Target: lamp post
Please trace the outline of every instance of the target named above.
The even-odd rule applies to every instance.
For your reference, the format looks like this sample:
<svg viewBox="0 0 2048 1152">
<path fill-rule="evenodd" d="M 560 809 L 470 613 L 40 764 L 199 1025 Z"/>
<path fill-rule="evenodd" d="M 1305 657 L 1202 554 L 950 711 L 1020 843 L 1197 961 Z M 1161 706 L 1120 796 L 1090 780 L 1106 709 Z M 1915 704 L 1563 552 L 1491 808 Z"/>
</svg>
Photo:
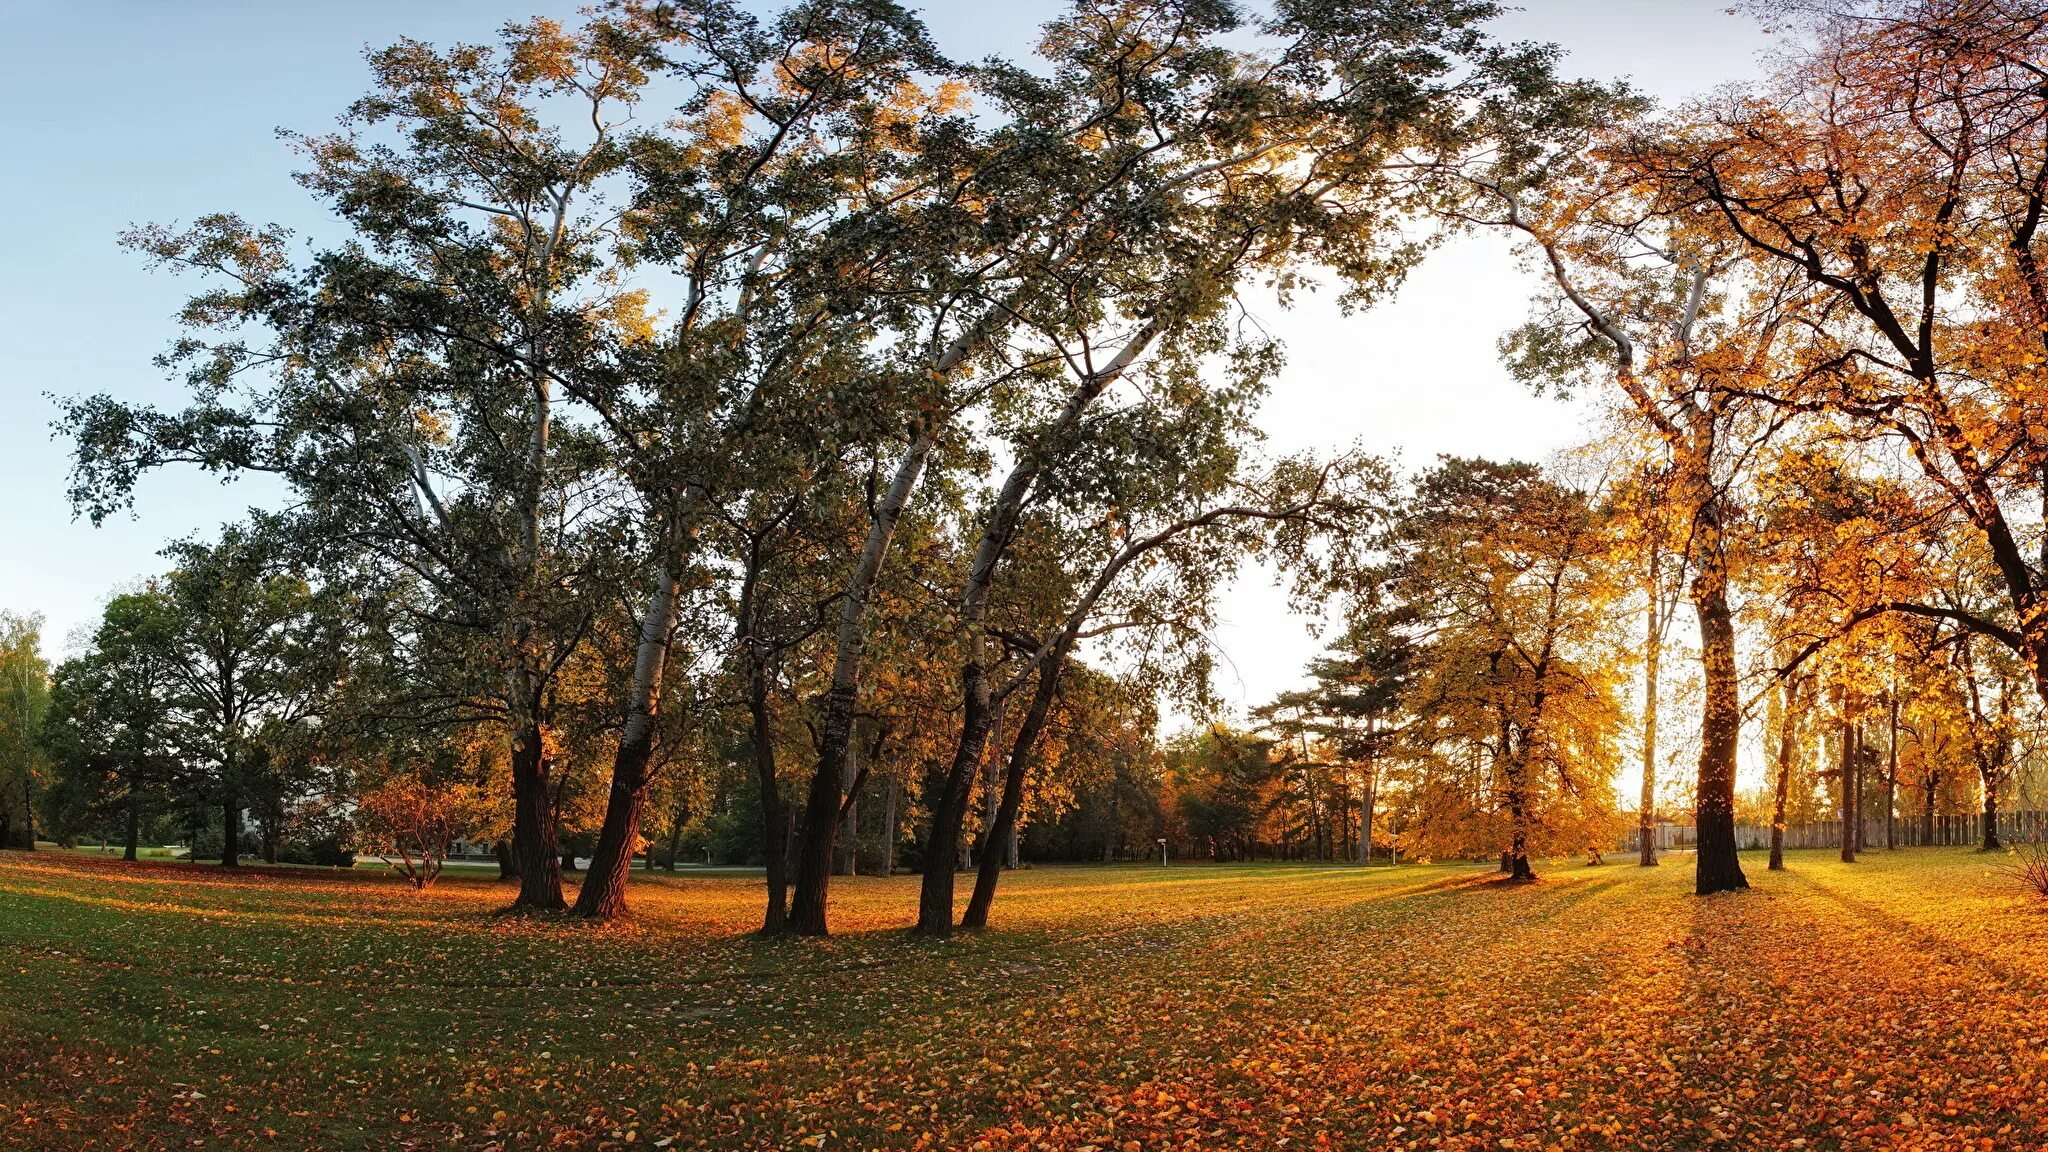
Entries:
<svg viewBox="0 0 2048 1152">
<path fill-rule="evenodd" d="M 1168 866 L 1167 847 L 1168 841 L 1164 837 L 1156 839 L 1161 851 L 1161 864 L 1163 868 Z"/>
</svg>

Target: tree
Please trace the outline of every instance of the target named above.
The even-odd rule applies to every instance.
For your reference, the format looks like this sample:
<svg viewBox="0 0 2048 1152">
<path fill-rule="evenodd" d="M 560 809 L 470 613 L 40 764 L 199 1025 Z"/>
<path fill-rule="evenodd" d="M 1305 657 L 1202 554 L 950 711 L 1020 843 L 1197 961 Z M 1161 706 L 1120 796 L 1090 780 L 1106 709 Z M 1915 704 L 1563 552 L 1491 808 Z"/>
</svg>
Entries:
<svg viewBox="0 0 2048 1152">
<path fill-rule="evenodd" d="M 1089 457 L 1084 424 L 1102 399 L 1155 360 L 1169 374 L 1200 350 L 1228 346 L 1215 336 L 1223 310 L 1239 285 L 1260 274 L 1287 285 L 1295 262 L 1315 257 L 1342 268 L 1360 299 L 1390 284 L 1418 253 L 1393 239 L 1406 214 L 1424 209 L 1436 194 L 1427 161 L 1467 148 L 1500 126 L 1488 114 L 1461 118 L 1450 110 L 1477 103 L 1509 84 L 1469 22 L 1484 11 L 1433 12 L 1419 20 L 1375 11 L 1335 13 L 1307 5 L 1286 7 L 1264 30 L 1285 39 L 1277 60 L 1213 46 L 1241 22 L 1234 10 L 1169 4 L 1155 10 L 1079 11 L 1054 25 L 1045 42 L 1073 87 L 1040 98 L 1050 119 L 1089 126 L 1074 158 L 1081 170 L 1050 192 L 1054 205 L 1107 188 L 1119 198 L 1064 208 L 1083 228 L 1072 235 L 1076 267 L 1060 270 L 1060 294 L 1014 310 L 1027 321 L 1007 348 L 1008 363 L 1064 362 L 1067 385 L 1038 398 L 1040 417 L 1023 423 L 1008 470 L 977 518 L 974 549 L 959 582 L 955 627 L 961 643 L 961 735 L 933 805 L 931 850 L 950 856 L 1004 699 L 998 692 L 986 619 L 1001 570 L 1039 487 L 1068 460 Z M 928 867 L 920 895 L 919 931 L 940 936 L 952 928 L 952 877 Z M 1540 70 L 1522 59 L 1512 82 L 1540 88 Z M 1158 76 L 1149 86 L 1123 75 L 1133 57 Z M 831 785 L 813 791 L 813 817 L 825 811 Z M 1117 95 L 1114 109 L 1098 113 L 1104 90 Z M 800 915 L 799 930 L 823 930 Z"/>
<path fill-rule="evenodd" d="M 492 821 L 492 806 L 488 797 L 474 784 L 427 781 L 415 772 L 394 775 L 364 792 L 357 802 L 356 824 L 357 850 L 376 855 L 405 878 L 417 892 L 430 886 L 441 874 L 450 846 L 457 840 L 470 837 Z"/>
<path fill-rule="evenodd" d="M 411 40 L 368 54 L 377 88 L 351 108 L 338 134 L 292 138 L 309 164 L 300 181 L 330 206 L 354 238 L 294 265 L 282 230 L 254 228 L 227 214 L 204 217 L 190 230 L 137 229 L 127 241 L 157 263 L 197 271 L 214 283 L 183 314 L 195 331 L 162 359 L 185 373 L 193 403 L 171 414 L 97 395 L 67 402 L 64 423 L 76 441 L 73 501 L 97 521 L 124 505 L 144 472 L 175 464 L 278 475 L 294 493 L 291 528 L 319 559 L 339 566 L 360 556 L 420 581 L 433 625 L 476 634 L 463 648 L 490 661 L 495 710 L 513 738 L 521 908 L 563 907 L 556 861 L 551 678 L 581 643 L 606 587 L 617 582 L 586 544 L 609 529 L 591 510 L 602 441 L 588 428 L 557 419 L 558 390 L 572 387 L 644 325 L 639 295 L 619 283 L 620 211 L 603 194 L 625 160 L 619 121 L 645 81 L 638 43 L 597 25 L 573 36 L 549 20 L 506 25 L 497 50 L 471 45 L 440 52 Z M 545 113 L 571 102 L 580 108 L 555 122 Z"/>
<path fill-rule="evenodd" d="M 637 259 L 663 261 L 685 278 L 684 303 L 612 380 L 597 379 L 589 391 L 638 499 L 647 583 L 605 824 L 575 912 L 600 918 L 622 912 L 630 850 L 650 779 L 654 726 L 685 590 L 704 586 L 692 574 L 707 563 L 705 527 L 747 501 L 779 501 L 905 437 L 916 442 L 932 386 L 879 354 L 903 334 L 920 298 L 965 256 L 957 173 L 970 164 L 955 143 L 971 135 L 955 114 L 961 86 L 913 17 L 892 2 L 805 0 L 764 23 L 725 0 L 695 0 L 680 5 L 624 5 L 622 27 L 645 44 L 648 65 L 687 83 L 691 93 L 669 132 L 639 134 L 631 148 L 636 203 L 629 219 Z M 739 623 L 739 648 L 752 651 L 762 642 L 754 619 Z M 850 579 L 879 564 L 885 537 Z M 755 571 L 748 605 L 755 609 L 766 592 Z M 846 598 L 844 612 L 867 602 L 864 584 Z M 905 502 L 917 479 L 913 471 L 900 486 Z M 779 800 L 764 808 L 764 819 L 778 819 Z"/>
<path fill-rule="evenodd" d="M 35 812 L 48 770 L 41 731 L 49 705 L 50 669 L 40 652 L 40 618 L 0 613 L 0 848 L 34 850 L 36 838 Z"/>
<path fill-rule="evenodd" d="M 229 528 L 213 546 L 187 542 L 168 550 L 179 565 L 163 578 L 163 594 L 172 627 L 165 657 L 175 743 L 190 761 L 207 764 L 207 780 L 223 824 L 222 867 L 237 867 L 243 811 L 257 773 L 267 767 L 263 734 L 316 716 L 335 677 L 334 646 L 323 631 L 313 592 L 302 579 L 279 572 L 270 541 L 248 529 Z"/>
<path fill-rule="evenodd" d="M 1360 768 L 1359 825 L 1356 844 L 1358 864 L 1371 864 L 1375 814 L 1380 798 L 1380 786 L 1405 722 L 1402 709 L 1410 687 L 1416 653 L 1410 630 L 1415 622 L 1414 609 L 1375 592 L 1351 606 L 1344 634 L 1326 655 L 1311 662 L 1307 671 L 1315 683 L 1303 700 L 1316 720 L 1316 730 L 1346 762 Z"/>
<path fill-rule="evenodd" d="M 1173 782 L 1172 795 L 1187 838 L 1214 860 L 1250 860 L 1255 853 L 1259 827 L 1269 811 L 1268 797 L 1276 777 L 1271 742 L 1216 724 L 1170 742 L 1165 751 L 1165 770 Z"/>
<path fill-rule="evenodd" d="M 119 813 L 124 860 L 135 861 L 143 821 L 169 803 L 172 783 L 182 769 L 174 726 L 173 651 L 178 625 L 167 596 L 155 586 L 111 599 L 92 637 L 92 648 L 60 664 L 54 677 L 50 715 L 43 734 L 67 822 L 79 826 L 98 823 L 112 813 Z"/>
<path fill-rule="evenodd" d="M 2048 491 L 2048 455 L 2036 369 L 2048 332 L 2048 282 L 2038 264 L 2038 231 L 2048 211 L 2048 99 L 2039 81 L 2039 59 L 2048 39 L 2048 18 L 2027 6 L 1932 0 L 1876 5 L 1843 0 L 1797 10 L 1810 50 L 1789 60 L 1764 88 L 1689 110 L 1616 151 L 1617 161 L 1662 186 L 1668 201 L 1761 270 L 1754 280 L 1772 284 L 1773 308 L 1790 317 L 1789 370 L 1755 386 L 1755 396 L 1787 412 L 1827 413 L 1860 439 L 1899 448 L 1929 496 L 1954 511 L 1983 545 L 1996 574 L 1997 612 L 1915 601 L 1873 603 L 1866 612 L 1927 614 L 1973 631 L 2025 658 L 2039 694 L 2048 700 L 2048 568 L 2025 555 L 2015 514 Z M 1796 295 L 1780 297 L 1780 281 L 1798 285 Z"/>
<path fill-rule="evenodd" d="M 1518 881 L 1536 878 L 1529 859 L 1536 849 L 1599 848 L 1612 829 L 1613 732 L 1618 722 L 1605 607 L 1618 593 L 1606 566 L 1611 544 L 1587 495 L 1549 482 L 1534 466 L 1448 458 L 1418 479 L 1397 527 L 1389 582 L 1417 616 L 1409 742 L 1440 755 L 1475 755 L 1489 765 L 1489 786 L 1475 800 L 1500 812 L 1503 869 Z M 1481 827 L 1497 823 L 1474 811 Z"/>
<path fill-rule="evenodd" d="M 1145 629 L 1176 632 L 1182 648 L 1199 639 L 1197 624 L 1208 619 L 1214 590 L 1239 556 L 1269 554 L 1282 561 L 1306 549 L 1317 535 L 1345 539 L 1366 535 L 1386 479 L 1385 467 L 1373 459 L 1347 458 L 1322 467 L 1303 460 L 1282 461 L 1267 475 L 1208 497 L 1204 480 L 1231 474 L 1199 451 L 1160 451 L 1162 442 L 1139 436 L 1144 453 L 1177 462 L 1148 477 L 1113 460 L 1094 463 L 1110 478 L 1116 545 L 1093 554 L 1084 544 L 1061 549 L 1071 563 L 1086 557 L 1099 567 L 1076 566 L 1075 575 L 1090 578 L 1069 601 L 1058 631 L 1035 644 L 1026 638 L 1023 666 L 989 694 L 1001 700 L 1030 680 L 1036 683 L 1010 743 L 999 799 L 984 832 L 976 884 L 960 925 L 985 928 L 1001 870 L 998 846 L 1007 844 L 1015 831 L 1033 756 L 1043 735 L 1075 644 L 1086 634 Z M 950 869 L 927 869 L 927 890 L 943 884 L 948 918 L 951 914 Z M 1119 588 L 1119 581 L 1144 566 L 1152 569 L 1135 588 Z M 960 832 L 940 832 L 936 810 L 929 843 L 943 843 Z M 1105 598 L 1115 591 L 1126 604 L 1120 612 L 1105 613 Z M 1186 696 L 1205 692 L 1207 685 L 1198 678 L 1180 683 Z M 1092 510 L 1097 500 L 1075 503 Z M 921 899 L 921 909 L 939 904 Z"/>
</svg>

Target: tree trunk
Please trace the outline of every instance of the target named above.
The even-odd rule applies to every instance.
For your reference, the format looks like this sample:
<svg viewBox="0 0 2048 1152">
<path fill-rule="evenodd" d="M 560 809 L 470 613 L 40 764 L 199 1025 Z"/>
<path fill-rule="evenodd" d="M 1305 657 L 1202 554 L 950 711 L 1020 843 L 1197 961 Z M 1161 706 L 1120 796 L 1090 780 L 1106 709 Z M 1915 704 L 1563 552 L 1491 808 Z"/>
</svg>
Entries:
<svg viewBox="0 0 2048 1152">
<path fill-rule="evenodd" d="M 1120 841 L 1120 794 L 1114 768 L 1109 786 L 1109 812 L 1101 862 L 1105 865 L 1114 864 Z"/>
<path fill-rule="evenodd" d="M 945 854 L 926 858 L 917 931 L 942 937 L 952 930 L 953 874 L 936 862 L 948 860 L 962 845 L 961 831 L 972 785 L 992 725 L 991 696 L 984 659 L 986 643 L 981 622 L 997 568 L 1013 540 L 1027 498 L 1039 476 L 1096 398 L 1120 377 L 1164 330 L 1165 314 L 1149 319 L 1102 368 L 1082 378 L 1058 414 L 1018 456 L 990 506 L 962 589 L 958 625 L 967 650 L 962 669 L 963 722 L 960 743 L 933 809 L 930 847 Z"/>
<path fill-rule="evenodd" d="M 1650 547 L 1647 578 L 1647 612 L 1644 655 L 1644 697 L 1641 716 L 1642 738 L 1642 775 L 1639 803 L 1639 866 L 1654 866 L 1658 863 L 1655 840 L 1658 698 L 1660 671 L 1662 624 L 1660 617 L 1661 569 L 1661 550 L 1653 539 Z"/>
<path fill-rule="evenodd" d="M 1520 747 L 1511 747 L 1505 767 L 1506 798 L 1511 824 L 1511 843 L 1502 860 L 1502 870 L 1515 881 L 1528 881 L 1537 879 L 1528 857 L 1528 830 L 1529 818 L 1526 773 L 1526 732 Z M 1503 744 L 1507 745 L 1507 737 L 1503 734 Z"/>
<path fill-rule="evenodd" d="M 512 908 L 532 912 L 560 912 L 566 905 L 562 890 L 556 814 L 551 781 L 551 763 L 545 747 L 544 730 L 537 724 L 526 724 L 515 735 L 512 758 L 514 801 L 513 846 L 521 887 Z"/>
<path fill-rule="evenodd" d="M 870 594 L 911 493 L 936 442 L 933 430 L 919 435 L 906 450 L 882 500 L 876 505 L 856 568 L 844 593 L 831 680 L 821 732 L 818 765 L 813 773 L 805 810 L 805 830 L 798 856 L 795 899 L 790 912 L 790 927 L 801 935 L 828 935 L 827 906 L 831 865 L 859 691 L 859 678 Z"/>
<path fill-rule="evenodd" d="M 1376 767 L 1370 753 L 1368 757 L 1365 785 L 1360 802 L 1360 830 L 1358 848 L 1358 863 L 1363 866 L 1368 866 L 1372 863 L 1371 843 L 1376 803 Z"/>
<path fill-rule="evenodd" d="M 641 622 L 627 712 L 615 754 L 605 816 L 587 875 L 573 910 L 579 918 L 608 919 L 625 913 L 627 881 L 642 819 L 646 793 L 651 777 L 652 748 L 671 630 L 681 584 L 665 565 L 656 569 L 653 591 Z"/>
<path fill-rule="evenodd" d="M 898 815 L 897 811 L 898 791 L 897 776 L 892 772 L 886 779 L 883 817 L 881 832 L 882 841 L 881 846 L 880 874 L 885 877 L 893 876 L 895 868 L 895 855 L 898 831 Z"/>
<path fill-rule="evenodd" d="M 679 806 L 672 818 L 670 832 L 666 870 L 672 873 L 676 871 L 682 837 L 687 817 L 687 806 Z"/>
<path fill-rule="evenodd" d="M 266 795 L 259 798 L 259 811 L 258 818 L 260 847 L 264 864 L 276 865 L 278 861 L 281 815 L 280 811 L 281 801 L 275 796 Z"/>
<path fill-rule="evenodd" d="M 833 868 L 834 876 L 851 876 L 857 874 L 859 842 L 858 835 L 859 811 L 859 794 L 856 783 L 861 779 L 859 761 L 860 749 L 858 740 L 850 738 L 842 792 L 845 798 L 842 810 L 841 826 L 836 833 L 838 850 Z"/>
<path fill-rule="evenodd" d="M 1856 839 L 1853 828 L 1855 808 L 1855 763 L 1858 758 L 1856 730 L 1853 722 L 1845 714 L 1840 727 L 1839 745 L 1840 763 L 1838 796 L 1841 829 L 1839 852 L 1841 861 L 1854 863 L 1856 859 Z"/>
<path fill-rule="evenodd" d="M 34 851 L 36 847 L 35 823 L 33 805 L 33 774 L 24 763 L 21 782 L 22 822 L 18 828 L 9 829 L 5 803 L 0 803 L 0 848 L 12 848 L 24 851 Z"/>
<path fill-rule="evenodd" d="M 1860 718 L 1854 733 L 1854 760 L 1851 826 L 1857 854 L 1864 852 L 1867 847 L 1865 832 L 1865 787 L 1867 770 L 1866 741 Z"/>
<path fill-rule="evenodd" d="M 985 671 L 977 657 L 968 664 L 962 675 L 966 711 L 950 769 L 939 783 L 928 831 L 916 930 L 922 934 L 942 937 L 950 934 L 953 926 L 954 866 L 961 847 L 962 830 L 975 770 L 984 754 L 992 719 Z"/>
<path fill-rule="evenodd" d="M 1041 665 L 1034 693 L 1012 743 L 1001 786 L 1000 800 L 984 835 L 985 844 L 972 896 L 960 923 L 963 928 L 984 929 L 999 880 L 1002 862 L 993 846 L 1013 838 L 1033 751 L 1049 717 L 1068 648 L 1064 638 Z M 947 897 L 950 912 L 950 886 Z"/>
<path fill-rule="evenodd" d="M 751 720 L 751 739 L 762 819 L 762 849 L 766 873 L 767 897 L 762 934 L 777 934 L 787 929 L 789 916 L 787 888 L 787 819 L 779 788 L 772 713 L 770 705 L 766 670 L 756 661 L 749 675 L 748 697 Z"/>
<path fill-rule="evenodd" d="M 1801 694 L 1796 687 L 1788 689 L 1782 681 L 1774 688 L 1779 700 L 1778 746 L 1776 752 L 1776 779 L 1768 870 L 1784 871 L 1784 849 L 1785 823 L 1791 772 L 1796 752 Z"/>
<path fill-rule="evenodd" d="M 498 881 L 519 879 L 518 866 L 510 842 L 502 838 L 493 842 L 492 849 L 499 868 Z"/>
<path fill-rule="evenodd" d="M 232 755 L 223 767 L 222 789 L 223 843 L 221 863 L 222 868 L 235 868 L 239 866 L 240 803 Z"/>
<path fill-rule="evenodd" d="M 985 758 L 982 780 L 982 824 L 979 851 L 983 856 L 996 855 L 999 868 L 1002 839 L 996 835 L 995 823 L 1003 789 L 1002 779 L 1004 759 L 1002 755 L 1001 720 L 1000 715 L 992 733 L 992 746 Z M 971 850 L 963 856 L 963 871 L 974 867 L 975 855 Z"/>
<path fill-rule="evenodd" d="M 634 847 L 638 840 L 645 799 L 645 765 L 636 770 L 641 776 L 640 787 L 628 789 L 615 779 L 609 791 L 604 823 L 572 912 L 578 917 L 603 920 L 622 916 L 627 910 L 626 894 Z"/>
<path fill-rule="evenodd" d="M 125 805 L 123 861 L 136 862 L 139 854 L 139 827 L 140 823 L 139 798 L 131 786 Z"/>
<path fill-rule="evenodd" d="M 1702 717 L 1701 749 L 1695 794 L 1696 844 L 1696 893 L 1700 895 L 1748 888 L 1737 854 L 1734 805 L 1740 718 L 1734 631 L 1716 509 L 1709 505 L 1701 510 L 1695 532 L 1700 551 L 1691 592 L 1700 629 L 1705 701 Z"/>
<path fill-rule="evenodd" d="M 525 364 L 534 405 L 520 498 L 519 543 L 508 572 L 516 596 L 503 633 L 507 698 L 514 711 L 512 768 L 515 805 L 513 839 L 522 883 L 512 908 L 523 911 L 557 912 L 565 908 L 558 859 L 558 827 L 551 754 L 546 746 L 545 677 L 538 669 L 535 641 L 541 627 L 531 614 L 541 566 L 544 505 L 552 425 L 552 381 L 545 369 L 539 322 L 529 324 Z M 532 316 L 538 318 L 545 306 L 546 289 L 533 293 Z M 552 251 L 551 243 L 541 257 L 544 268 Z"/>
<path fill-rule="evenodd" d="M 1887 771 L 1885 777 L 1885 807 L 1884 811 L 1886 848 L 1889 852 L 1897 847 L 1896 823 L 1895 814 L 1898 771 L 1898 748 L 1900 705 L 1896 692 L 1891 692 L 1889 706 L 1889 731 L 1887 753 Z"/>
<path fill-rule="evenodd" d="M 1998 775 L 1994 774 L 1986 774 L 1982 782 L 1983 800 L 1983 834 L 1980 848 L 1985 851 L 1998 851 L 2002 849 L 2002 843 L 1997 831 L 1997 823 L 1999 811 L 1997 792 Z"/>
</svg>

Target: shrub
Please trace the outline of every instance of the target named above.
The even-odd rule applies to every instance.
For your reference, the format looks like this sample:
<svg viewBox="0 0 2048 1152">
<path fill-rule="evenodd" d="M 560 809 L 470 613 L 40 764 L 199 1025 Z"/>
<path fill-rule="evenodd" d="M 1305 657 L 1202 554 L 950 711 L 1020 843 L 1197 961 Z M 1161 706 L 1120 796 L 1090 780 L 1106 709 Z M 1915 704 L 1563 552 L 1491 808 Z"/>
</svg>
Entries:
<svg viewBox="0 0 2048 1152">
<path fill-rule="evenodd" d="M 280 859 L 283 863 L 341 868 L 352 868 L 355 862 L 355 853 L 342 833 L 329 833 L 316 838 L 290 841 L 280 852 Z"/>
</svg>

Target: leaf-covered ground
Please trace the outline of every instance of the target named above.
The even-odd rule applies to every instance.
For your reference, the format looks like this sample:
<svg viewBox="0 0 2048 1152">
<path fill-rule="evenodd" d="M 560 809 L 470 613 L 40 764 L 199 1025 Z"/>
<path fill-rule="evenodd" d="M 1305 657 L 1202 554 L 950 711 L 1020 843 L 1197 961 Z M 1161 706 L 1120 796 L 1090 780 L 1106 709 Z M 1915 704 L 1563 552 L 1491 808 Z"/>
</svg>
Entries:
<svg viewBox="0 0 2048 1152">
<path fill-rule="evenodd" d="M 33 1148 L 864 1148 L 1140 1150 L 1175 1148 L 2008 1149 L 2048 1147 L 2048 911 L 2019 897 L 1991 859 L 1958 849 L 1874 853 L 1854 867 L 1802 853 L 1779 875 L 1746 858 L 1756 890 L 1703 900 L 1688 895 L 1689 860 L 1649 869 L 1557 865 L 1535 887 L 1507 887 L 1471 867 L 1040 869 L 1006 878 L 994 932 L 938 945 L 907 939 L 915 878 L 842 881 L 832 941 L 755 941 L 756 882 L 740 876 L 659 878 L 637 886 L 633 921 L 603 929 L 495 917 L 505 890 L 484 880 L 451 879 L 421 898 L 382 876 L 291 873 L 224 878 L 202 867 L 116 864 L 62 853 L 0 854 L 0 1145 Z"/>
</svg>

